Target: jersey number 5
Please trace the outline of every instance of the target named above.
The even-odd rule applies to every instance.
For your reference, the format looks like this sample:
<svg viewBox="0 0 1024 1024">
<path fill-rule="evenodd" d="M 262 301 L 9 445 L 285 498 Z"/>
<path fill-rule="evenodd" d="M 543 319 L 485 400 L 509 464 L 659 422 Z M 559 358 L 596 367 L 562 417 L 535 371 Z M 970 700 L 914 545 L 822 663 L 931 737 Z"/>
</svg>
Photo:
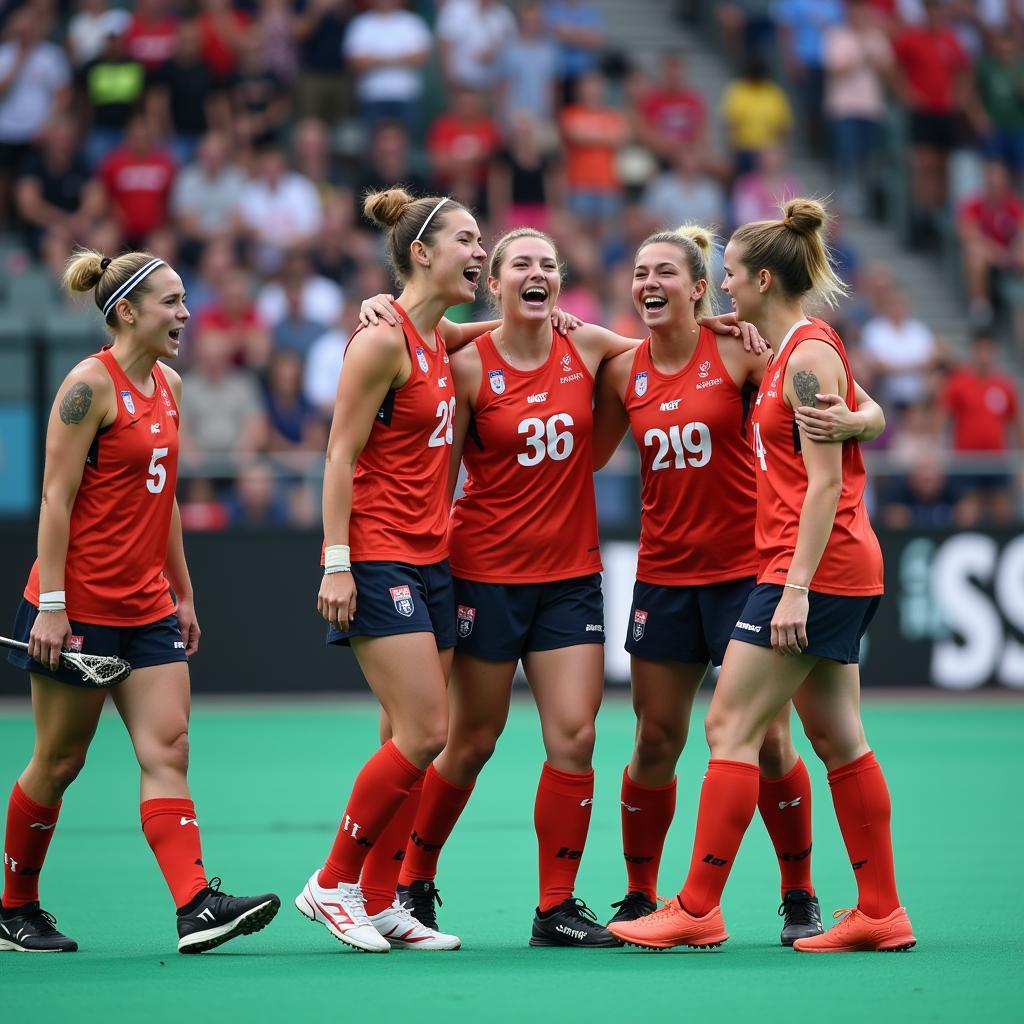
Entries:
<svg viewBox="0 0 1024 1024">
<path fill-rule="evenodd" d="M 154 494 L 158 494 L 163 491 L 167 478 L 166 468 L 160 464 L 160 460 L 167 456 L 169 449 L 165 448 L 154 448 L 149 466 L 146 482 L 147 489 Z"/>
<path fill-rule="evenodd" d="M 535 466 L 544 459 L 545 454 L 554 461 L 566 460 L 572 452 L 574 443 L 573 435 L 570 430 L 560 430 L 560 427 L 570 428 L 575 424 L 569 413 L 558 413 L 545 420 L 533 417 L 521 421 L 518 427 L 518 433 L 524 435 L 529 451 L 517 454 L 518 462 L 524 466 Z"/>
<path fill-rule="evenodd" d="M 438 422 L 428 441 L 428 447 L 439 447 L 453 444 L 453 420 L 456 400 L 453 396 L 450 400 L 439 402 L 436 411 Z"/>
</svg>

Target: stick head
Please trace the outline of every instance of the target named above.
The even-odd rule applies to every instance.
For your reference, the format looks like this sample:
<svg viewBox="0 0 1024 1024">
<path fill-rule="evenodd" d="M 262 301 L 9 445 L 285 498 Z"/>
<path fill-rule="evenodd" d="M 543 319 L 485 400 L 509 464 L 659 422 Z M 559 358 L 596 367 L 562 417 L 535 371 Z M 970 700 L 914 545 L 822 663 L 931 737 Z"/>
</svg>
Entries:
<svg viewBox="0 0 1024 1024">
<path fill-rule="evenodd" d="M 87 683 L 98 688 L 108 688 L 127 678 L 131 671 L 131 664 L 117 657 L 83 654 L 65 650 L 61 652 L 61 659 L 66 666 L 80 673 Z"/>
</svg>

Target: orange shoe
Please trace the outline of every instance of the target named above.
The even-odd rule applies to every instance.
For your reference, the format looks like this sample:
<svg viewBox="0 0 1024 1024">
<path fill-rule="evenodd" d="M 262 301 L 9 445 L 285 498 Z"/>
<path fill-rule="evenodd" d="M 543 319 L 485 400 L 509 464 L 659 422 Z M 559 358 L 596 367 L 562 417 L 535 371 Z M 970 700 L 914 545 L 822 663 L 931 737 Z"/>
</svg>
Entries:
<svg viewBox="0 0 1024 1024">
<path fill-rule="evenodd" d="M 683 909 L 679 899 L 675 897 L 659 910 L 635 920 L 608 924 L 608 930 L 625 943 L 648 948 L 663 949 L 684 945 L 694 948 L 705 948 L 719 946 L 728 939 L 720 907 L 716 907 L 703 917 L 693 917 Z"/>
<path fill-rule="evenodd" d="M 799 939 L 794 942 L 793 948 L 802 952 L 821 953 L 834 953 L 864 951 L 907 951 L 917 943 L 905 908 L 899 907 L 883 919 L 870 918 L 857 908 L 837 910 L 833 916 L 842 920 L 822 935 Z"/>
</svg>

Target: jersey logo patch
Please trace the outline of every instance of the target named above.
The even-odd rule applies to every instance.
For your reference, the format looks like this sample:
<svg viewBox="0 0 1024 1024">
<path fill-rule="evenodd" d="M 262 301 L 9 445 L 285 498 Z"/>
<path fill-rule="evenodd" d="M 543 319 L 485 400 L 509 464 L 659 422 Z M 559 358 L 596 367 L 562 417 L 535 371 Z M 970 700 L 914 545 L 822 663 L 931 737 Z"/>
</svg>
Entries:
<svg viewBox="0 0 1024 1024">
<path fill-rule="evenodd" d="M 488 371 L 489 384 L 493 393 L 500 396 L 505 392 L 505 379 L 501 368 Z"/>
<path fill-rule="evenodd" d="M 467 637 L 472 633 L 476 612 L 476 608 L 467 606 L 459 605 L 457 612 L 457 627 L 458 635 L 463 638 Z"/>
<path fill-rule="evenodd" d="M 648 386 L 648 371 L 642 371 L 635 374 L 634 389 L 637 397 L 643 397 L 646 393 Z"/>
<path fill-rule="evenodd" d="M 425 352 L 423 348 L 417 348 L 416 351 L 417 360 L 421 370 L 425 373 L 429 373 L 429 366 Z"/>
<path fill-rule="evenodd" d="M 169 396 L 166 388 L 161 388 L 161 393 L 164 404 L 170 409 L 171 404 Z"/>
<path fill-rule="evenodd" d="M 571 356 L 568 354 L 561 356 L 561 366 L 562 372 L 569 373 L 572 369 Z"/>
<path fill-rule="evenodd" d="M 70 651 L 77 653 L 81 653 L 84 646 L 84 636 L 80 635 L 71 635 L 68 640 L 67 649 Z"/>
<path fill-rule="evenodd" d="M 120 396 L 127 411 L 131 416 L 135 416 L 135 406 L 131 392 L 127 390 L 120 390 Z"/>
<path fill-rule="evenodd" d="M 702 378 L 708 378 L 711 365 L 710 360 L 705 360 L 700 365 L 698 369 L 698 377 Z"/>
<path fill-rule="evenodd" d="M 647 611 L 636 609 L 634 612 L 634 616 L 632 628 L 632 636 L 635 642 L 642 639 L 644 635 L 648 615 Z"/>
<path fill-rule="evenodd" d="M 390 588 L 390 594 L 393 600 L 394 606 L 397 612 L 405 617 L 411 617 L 414 610 L 414 604 L 409 585 L 407 585 Z"/>
</svg>

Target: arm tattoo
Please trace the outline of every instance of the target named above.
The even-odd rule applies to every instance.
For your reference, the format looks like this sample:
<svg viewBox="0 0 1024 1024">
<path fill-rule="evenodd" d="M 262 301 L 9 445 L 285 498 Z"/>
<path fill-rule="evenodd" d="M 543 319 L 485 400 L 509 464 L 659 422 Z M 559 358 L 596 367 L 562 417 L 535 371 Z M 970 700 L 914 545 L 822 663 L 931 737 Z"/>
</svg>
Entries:
<svg viewBox="0 0 1024 1024">
<path fill-rule="evenodd" d="M 90 386 L 84 383 L 79 383 L 74 385 L 67 391 L 60 404 L 59 413 L 62 422 L 69 425 L 80 423 L 86 416 L 92 404 L 93 391 Z"/>
<path fill-rule="evenodd" d="M 816 396 L 820 390 L 820 385 L 817 377 L 812 371 L 797 371 L 793 378 L 793 386 L 801 404 L 812 408 L 816 408 Z"/>
</svg>

